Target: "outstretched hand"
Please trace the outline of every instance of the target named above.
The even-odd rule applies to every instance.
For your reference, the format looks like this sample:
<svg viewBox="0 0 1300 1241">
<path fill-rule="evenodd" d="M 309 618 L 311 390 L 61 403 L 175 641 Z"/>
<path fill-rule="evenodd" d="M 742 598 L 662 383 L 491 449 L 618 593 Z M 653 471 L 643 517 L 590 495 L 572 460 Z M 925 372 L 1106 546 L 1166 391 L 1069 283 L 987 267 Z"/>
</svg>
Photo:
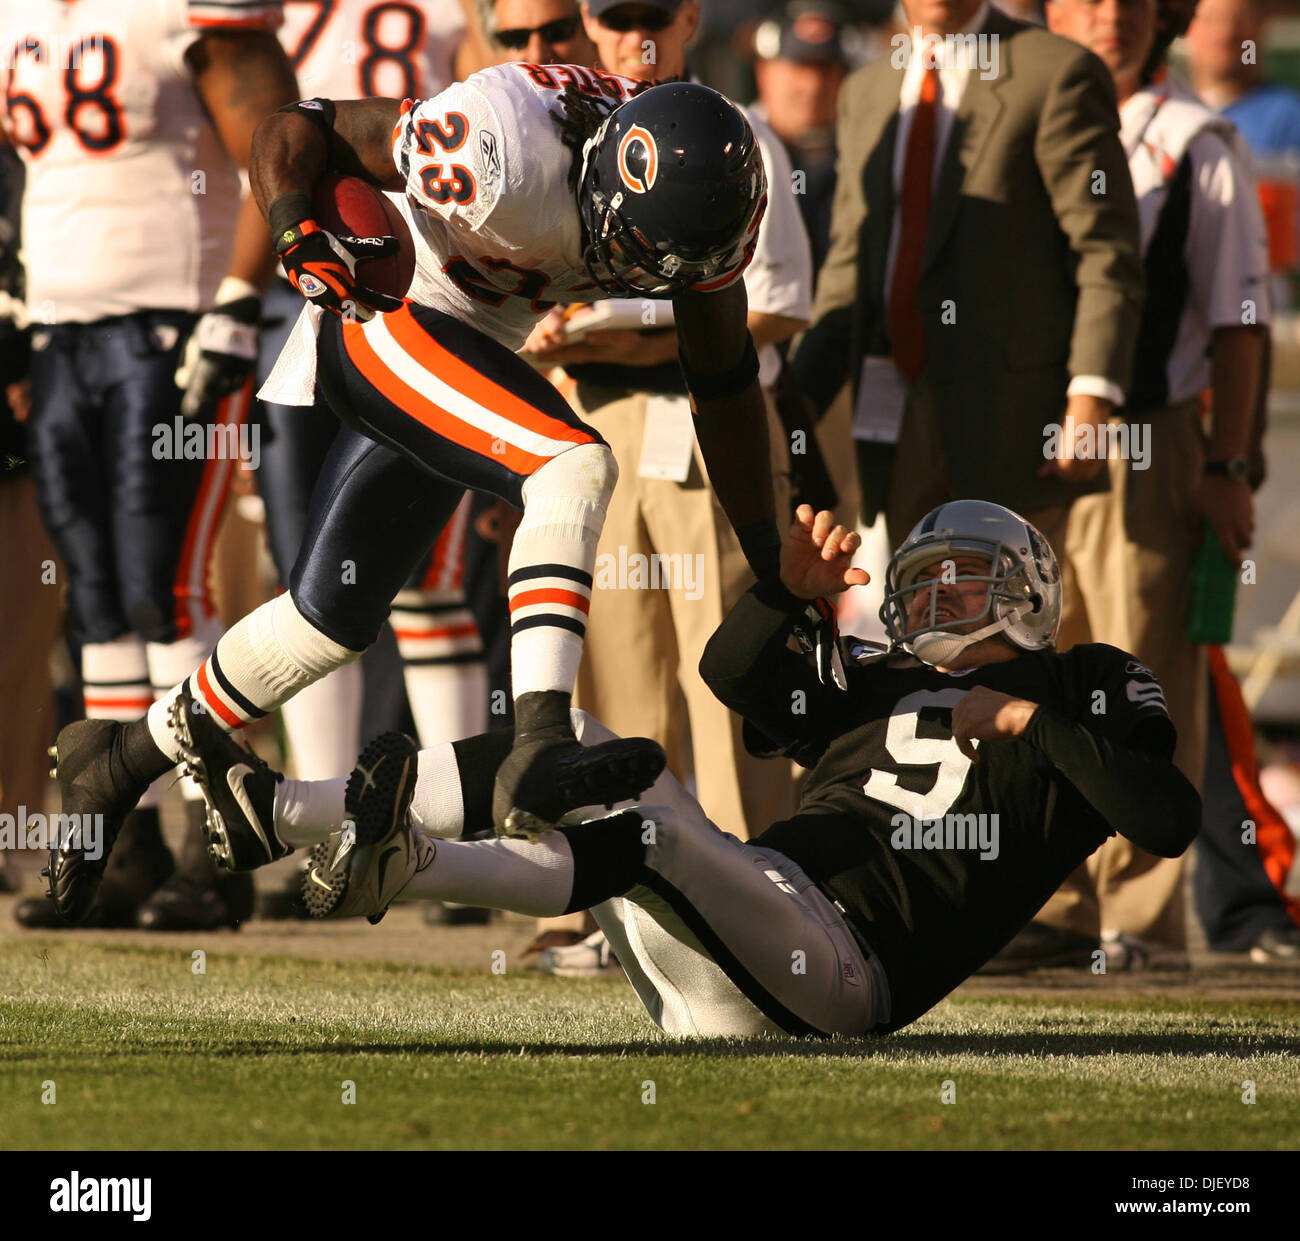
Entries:
<svg viewBox="0 0 1300 1241">
<path fill-rule="evenodd" d="M 807 599 L 830 596 L 842 592 L 852 586 L 868 584 L 870 577 L 864 570 L 850 567 L 852 558 L 860 546 L 861 538 L 857 533 L 836 522 L 833 513 L 824 510 L 815 514 L 810 504 L 801 504 L 796 511 L 794 521 L 783 542 L 780 559 L 781 581 L 792 594 Z"/>
</svg>

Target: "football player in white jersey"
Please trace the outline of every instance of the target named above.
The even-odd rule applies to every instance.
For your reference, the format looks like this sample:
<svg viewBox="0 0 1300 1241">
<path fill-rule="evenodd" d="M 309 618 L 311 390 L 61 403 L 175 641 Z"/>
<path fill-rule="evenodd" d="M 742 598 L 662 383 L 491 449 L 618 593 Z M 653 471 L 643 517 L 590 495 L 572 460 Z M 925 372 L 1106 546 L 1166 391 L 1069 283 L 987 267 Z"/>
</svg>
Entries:
<svg viewBox="0 0 1300 1241">
<path fill-rule="evenodd" d="M 321 480 L 316 545 L 295 572 L 290 592 L 236 624 L 188 682 L 196 700 L 228 729 L 238 728 L 357 654 L 372 638 L 410 558 L 447 479 L 507 498 L 524 512 L 511 555 L 509 584 L 516 725 L 513 750 L 497 772 L 494 821 L 506 833 L 545 831 L 573 807 L 633 796 L 657 776 L 664 761 L 658 745 L 634 739 L 583 749 L 573 736 L 568 704 L 581 652 L 597 540 L 616 473 L 610 452 L 544 379 L 513 353 L 554 300 L 589 301 L 608 296 L 673 296 L 682 363 L 710 479 L 759 577 L 775 572 L 781 542 L 775 526 L 764 407 L 741 274 L 752 253 L 767 194 L 761 158 L 749 124 L 734 105 L 706 87 L 679 82 L 645 90 L 631 80 L 578 67 L 509 65 L 483 71 L 430 101 L 304 101 L 259 127 L 250 174 L 284 267 L 310 304 L 262 394 L 281 401 L 310 402 L 317 385 L 337 414 L 401 456 L 386 474 Z M 165 705 L 131 726 L 71 725 L 58 738 L 58 768 L 66 796 L 105 816 L 108 837 L 143 786 L 180 754 Z M 391 253 L 398 243 L 333 237 L 312 219 L 311 190 L 329 169 L 361 176 L 395 195 L 414 238 L 419 265 L 406 302 L 366 288 L 354 275 L 357 258 Z M 86 905 L 104 865 L 73 840 L 51 867 L 51 894 L 73 916 Z M 333 560 L 331 518 L 351 505 L 371 539 L 361 562 Z M 268 839 L 267 858 L 288 851 Z M 366 489 L 365 508 L 348 495 Z M 210 821 L 220 853 L 220 820 Z"/>
<path fill-rule="evenodd" d="M 455 57 L 465 37 L 465 16 L 458 0 L 404 0 L 398 4 L 368 0 L 285 0 L 279 39 L 294 67 L 302 97 L 354 98 L 376 96 L 425 97 L 438 94 L 453 82 Z M 264 427 L 258 482 L 265 509 L 269 546 L 282 583 L 286 587 L 307 527 L 308 506 L 315 482 L 341 426 L 328 409 L 260 401 L 255 413 Z M 345 665 L 284 705 L 282 714 L 297 773 L 336 771 L 342 755 L 356 755 L 361 699 L 361 667 L 359 662 Z M 266 326 L 261 336 L 258 378 L 266 379 L 302 307 L 302 297 L 282 276 L 272 282 L 265 303 Z M 473 624 L 461 607 L 454 617 L 428 613 L 423 593 L 406 598 L 410 619 L 393 618 L 400 650 L 404 635 Z M 436 717 L 447 695 L 411 693 Z M 486 691 L 478 693 L 480 711 L 466 731 L 486 729 Z M 436 679 L 439 669 L 422 663 L 407 679 Z M 421 641 L 419 657 L 430 660 L 437 635 Z M 422 735 L 435 736 L 416 715 Z"/>
<path fill-rule="evenodd" d="M 458 75 L 454 68 L 466 36 L 466 18 L 459 0 L 328 0 L 284 0 L 284 21 L 277 33 L 297 76 L 300 95 L 345 98 L 372 96 L 426 97 L 443 91 Z M 421 586 L 434 567 L 425 564 L 396 600 L 392 622 L 419 736 L 430 743 L 486 729 L 488 707 L 484 663 L 465 647 L 481 648 L 478 629 L 460 591 L 436 596 Z M 282 587 L 286 589 L 308 526 L 309 505 L 315 484 L 331 450 L 338 456 L 358 447 L 359 433 L 341 425 L 326 405 L 298 406 L 258 400 L 251 415 L 261 430 L 261 459 L 256 476 L 270 552 Z M 374 651 L 377 658 L 345 664 L 284 704 L 281 713 L 294 773 L 301 779 L 337 770 L 359 749 L 363 697 L 402 709 L 399 673 L 385 650 Z M 266 292 L 257 371 L 259 386 L 270 372 L 301 309 L 303 299 L 280 273 Z M 272 875 L 260 886 L 258 915 L 272 918 L 297 916 L 299 875 L 289 862 L 287 895 L 276 889 Z M 468 523 L 451 522 L 447 531 L 461 532 Z M 471 552 L 482 553 L 485 545 L 475 542 Z M 474 713 L 458 731 L 466 710 Z"/>
<path fill-rule="evenodd" d="M 69 609 L 81 659 L 87 717 L 101 721 L 140 718 L 160 690 L 206 654 L 219 631 L 207 586 L 208 560 L 231 473 L 237 464 L 262 290 L 271 271 L 255 203 L 240 209 L 240 178 L 258 121 L 297 94 L 291 69 L 273 34 L 280 5 L 263 0 L 79 0 L 4 0 L 0 5 L 0 68 L 5 132 L 28 168 L 23 220 L 28 316 L 32 326 L 30 446 L 43 516 L 67 569 Z M 135 815 L 114 876 L 94 917 L 103 924 L 208 925 L 237 921 L 248 894 L 197 887 L 186 858 L 175 881 L 160 890 L 172 863 L 159 834 L 156 807 Z M 60 925 L 44 901 L 19 906 L 18 919 L 28 925 Z M 189 339 L 185 402 L 173 376 Z"/>
</svg>

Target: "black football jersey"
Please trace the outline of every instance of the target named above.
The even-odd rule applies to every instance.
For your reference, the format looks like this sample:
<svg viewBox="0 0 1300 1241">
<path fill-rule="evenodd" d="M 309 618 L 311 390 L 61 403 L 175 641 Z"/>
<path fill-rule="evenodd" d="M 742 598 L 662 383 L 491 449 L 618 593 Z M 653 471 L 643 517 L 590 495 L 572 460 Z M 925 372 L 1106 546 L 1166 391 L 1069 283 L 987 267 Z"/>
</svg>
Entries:
<svg viewBox="0 0 1300 1241">
<path fill-rule="evenodd" d="M 833 898 L 880 958 L 892 988 L 891 1031 L 913 1021 L 990 958 L 1033 917 L 1068 874 L 1116 830 L 1057 764 L 1068 750 L 1067 769 L 1104 771 L 1106 765 L 1086 762 L 1094 739 L 1166 761 L 1173 754 L 1175 735 L 1159 685 L 1147 668 L 1113 646 L 1079 646 L 1064 655 L 1044 650 L 960 673 L 942 673 L 909 657 L 884 655 L 848 639 L 844 644 L 847 690 L 823 685 L 781 641 L 755 661 L 750 690 L 731 702 L 782 751 L 813 767 L 796 816 L 773 825 L 754 842 L 790 856 Z M 952 709 L 977 684 L 1042 705 L 1023 734 L 1015 740 L 977 743 L 978 761 L 967 759 L 951 736 Z M 1092 800 L 1114 806 L 1115 788 Z M 1179 798 L 1176 813 L 1186 818 L 1188 802 Z"/>
</svg>

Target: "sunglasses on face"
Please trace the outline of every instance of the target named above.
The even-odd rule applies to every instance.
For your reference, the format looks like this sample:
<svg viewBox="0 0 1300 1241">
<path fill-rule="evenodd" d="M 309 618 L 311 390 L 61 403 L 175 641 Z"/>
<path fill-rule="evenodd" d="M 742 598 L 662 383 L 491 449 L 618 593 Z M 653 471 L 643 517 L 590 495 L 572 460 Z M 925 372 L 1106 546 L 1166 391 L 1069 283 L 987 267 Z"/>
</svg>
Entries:
<svg viewBox="0 0 1300 1241">
<path fill-rule="evenodd" d="M 519 28 L 495 32 L 495 39 L 500 45 L 509 50 L 518 51 L 525 49 L 534 34 L 538 34 L 545 43 L 552 44 L 561 43 L 572 39 L 577 30 L 580 19 L 577 15 L 555 20 L 534 28 Z"/>
<path fill-rule="evenodd" d="M 671 13 L 660 10 L 650 10 L 637 15 L 613 11 L 601 14 L 596 20 L 609 31 L 621 33 L 636 30 L 655 32 L 663 30 L 675 20 L 676 12 Z"/>
</svg>

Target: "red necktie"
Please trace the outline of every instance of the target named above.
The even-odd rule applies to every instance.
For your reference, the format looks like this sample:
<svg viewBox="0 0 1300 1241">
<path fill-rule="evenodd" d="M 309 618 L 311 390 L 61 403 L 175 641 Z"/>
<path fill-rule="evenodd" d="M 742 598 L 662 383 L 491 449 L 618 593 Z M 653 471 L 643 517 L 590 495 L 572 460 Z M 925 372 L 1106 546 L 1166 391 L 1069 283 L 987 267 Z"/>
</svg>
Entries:
<svg viewBox="0 0 1300 1241">
<path fill-rule="evenodd" d="M 904 377 L 911 383 L 921 373 L 925 359 L 924 331 L 918 304 L 919 283 L 930 213 L 938 74 L 936 68 L 927 68 L 923 77 L 920 96 L 912 115 L 898 207 L 899 243 L 895 258 L 889 302 L 889 321 L 894 360 Z"/>
</svg>

